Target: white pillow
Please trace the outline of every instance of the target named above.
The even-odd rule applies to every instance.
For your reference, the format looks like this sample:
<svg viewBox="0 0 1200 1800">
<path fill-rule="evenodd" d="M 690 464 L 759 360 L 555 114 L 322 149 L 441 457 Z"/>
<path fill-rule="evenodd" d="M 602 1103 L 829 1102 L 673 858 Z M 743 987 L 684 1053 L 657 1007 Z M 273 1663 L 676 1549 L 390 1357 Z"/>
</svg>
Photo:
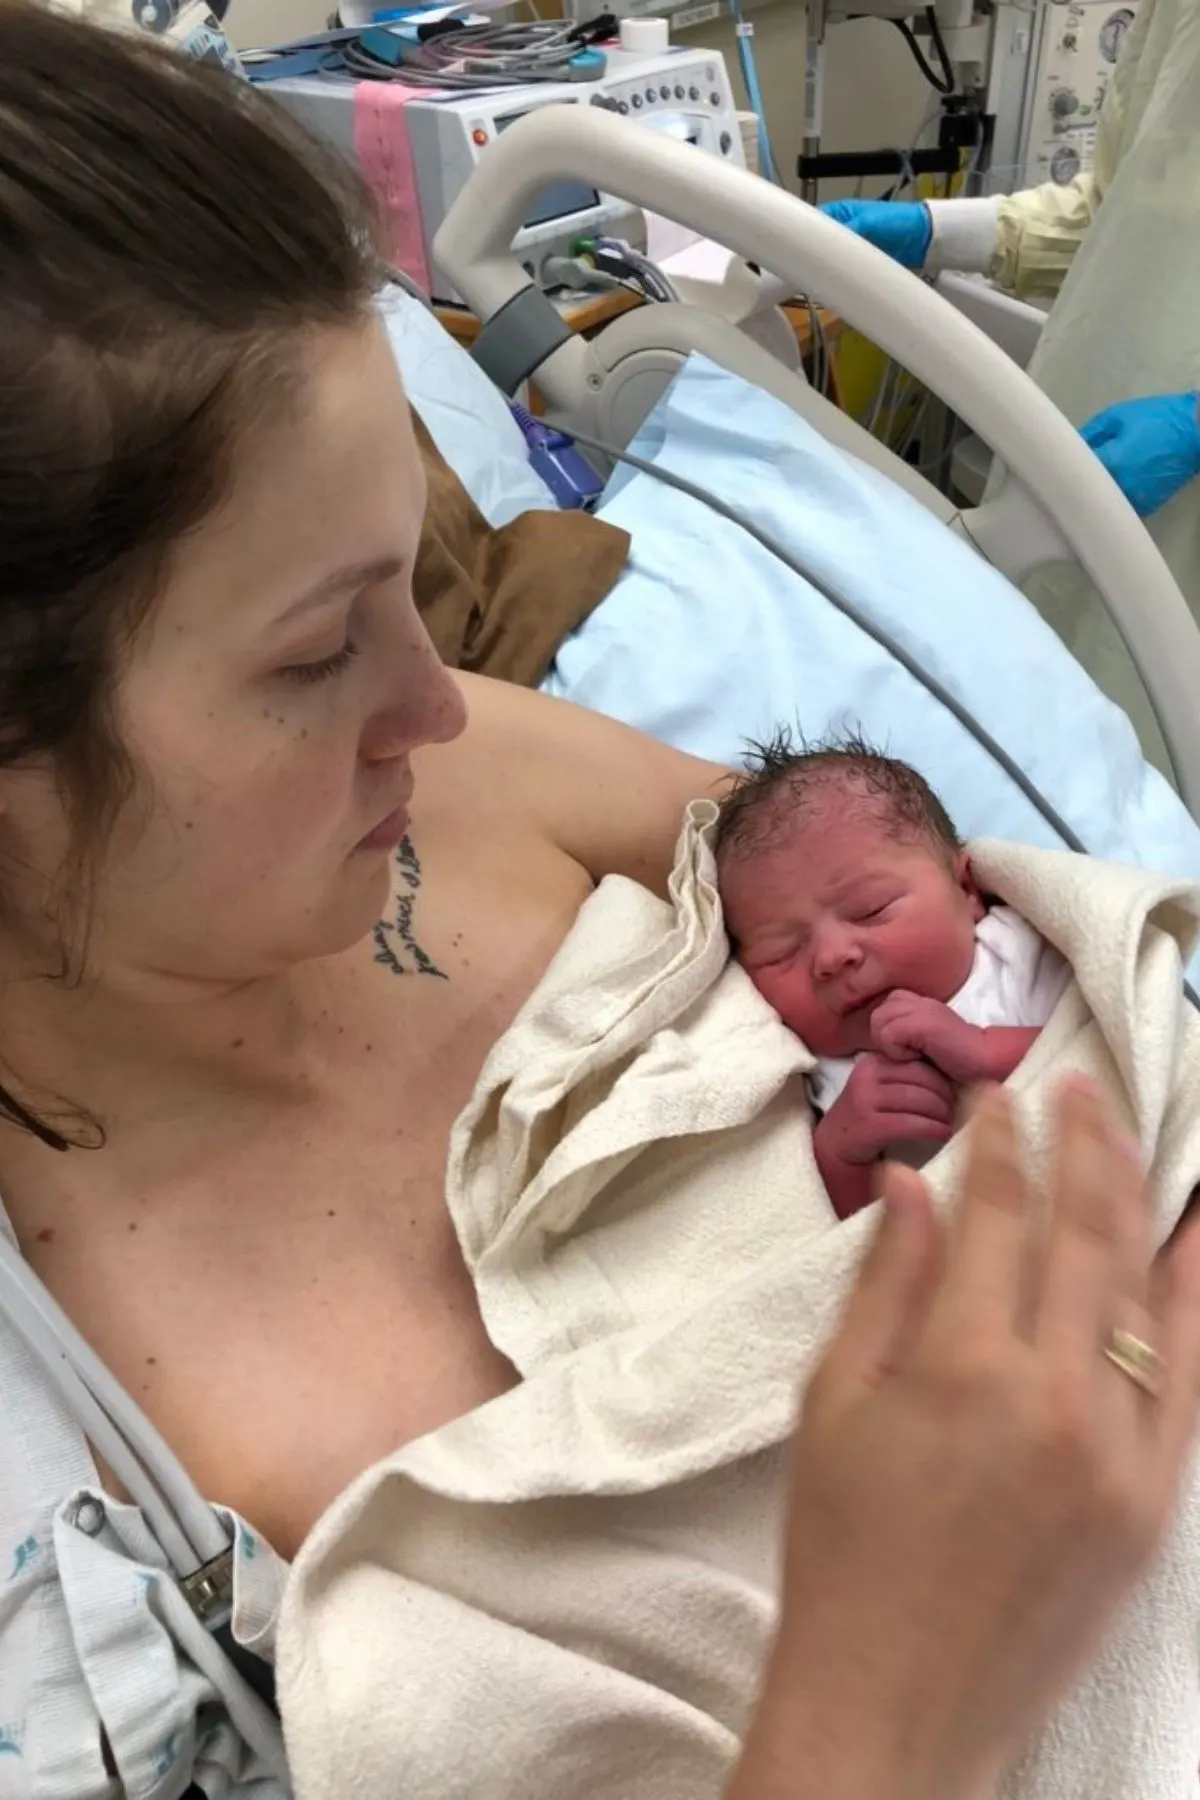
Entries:
<svg viewBox="0 0 1200 1800">
<path fill-rule="evenodd" d="M 421 302 L 393 285 L 380 296 L 379 309 L 410 400 L 438 448 L 489 522 L 498 527 L 529 510 L 558 510 L 554 496 L 529 465 L 525 441 L 502 395 L 480 368 Z"/>
</svg>

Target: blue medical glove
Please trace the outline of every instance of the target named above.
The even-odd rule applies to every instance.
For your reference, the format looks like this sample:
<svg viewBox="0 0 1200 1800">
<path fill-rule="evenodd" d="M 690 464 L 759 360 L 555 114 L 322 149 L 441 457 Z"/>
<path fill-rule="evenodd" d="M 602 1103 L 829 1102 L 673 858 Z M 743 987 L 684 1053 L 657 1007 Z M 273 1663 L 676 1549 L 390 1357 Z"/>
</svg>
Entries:
<svg viewBox="0 0 1200 1800">
<path fill-rule="evenodd" d="M 1081 428 L 1081 433 L 1141 517 L 1148 518 L 1200 473 L 1200 401 L 1196 392 L 1164 396 L 1140 397 L 1104 409 Z"/>
<path fill-rule="evenodd" d="M 919 270 L 923 267 L 932 239 L 932 218 L 926 206 L 918 203 L 850 200 L 823 203 L 820 210 L 836 222 L 843 225 L 908 269 Z"/>
</svg>

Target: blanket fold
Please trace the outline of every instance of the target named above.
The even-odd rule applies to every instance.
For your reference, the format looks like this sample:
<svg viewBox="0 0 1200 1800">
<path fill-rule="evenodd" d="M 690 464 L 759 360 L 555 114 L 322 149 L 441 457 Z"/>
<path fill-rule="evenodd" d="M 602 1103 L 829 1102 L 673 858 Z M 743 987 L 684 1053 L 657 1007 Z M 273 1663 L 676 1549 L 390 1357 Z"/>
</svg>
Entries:
<svg viewBox="0 0 1200 1800">
<path fill-rule="evenodd" d="M 279 1687 L 298 1800 L 440 1796 L 438 1800 L 717 1800 L 750 1713 L 775 1614 L 787 1444 L 799 1389 L 829 1333 L 873 1225 L 869 1213 L 839 1224 L 816 1173 L 803 1075 L 813 1061 L 728 958 L 710 845 L 715 808 L 705 800 L 690 808 L 667 903 L 616 877 L 593 894 L 542 984 L 492 1054 L 451 1139 L 447 1197 L 490 1334 L 525 1377 L 515 1390 L 400 1451 L 363 1475 L 320 1520 L 293 1568 L 279 1630 Z M 1033 1167 L 1048 1166 L 1052 1095 L 1063 1072 L 1078 1068 L 1101 1082 L 1146 1148 L 1162 1237 L 1174 1226 L 1200 1173 L 1200 1025 L 1182 997 L 1181 968 L 1196 939 L 1200 892 L 1187 883 L 1058 854 L 987 842 L 970 848 L 984 888 L 1016 907 L 1068 957 L 1077 977 L 1011 1082 Z M 1164 1560 L 1129 1606 L 1100 1662 L 1009 1782 L 1024 1800 L 1169 1800 L 1195 1793 L 1200 1757 L 1200 1490 L 1190 1487 Z M 939 1203 L 954 1195 L 967 1133 L 960 1133 L 924 1170 Z"/>
<path fill-rule="evenodd" d="M 427 499 L 413 580 L 414 602 L 443 661 L 449 666 L 533 687 L 546 675 L 560 645 L 611 591 L 626 563 L 631 542 L 625 532 L 583 511 L 531 510 L 499 528 L 490 525 L 444 458 L 414 409 L 409 410 L 427 484 Z"/>
</svg>

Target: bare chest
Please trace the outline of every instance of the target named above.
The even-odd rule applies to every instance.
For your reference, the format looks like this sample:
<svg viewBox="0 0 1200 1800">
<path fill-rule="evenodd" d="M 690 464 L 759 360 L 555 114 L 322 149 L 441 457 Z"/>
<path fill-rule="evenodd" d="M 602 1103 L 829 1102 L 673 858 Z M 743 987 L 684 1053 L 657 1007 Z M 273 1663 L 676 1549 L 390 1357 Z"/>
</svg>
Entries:
<svg viewBox="0 0 1200 1800">
<path fill-rule="evenodd" d="M 540 976 L 582 898 L 577 877 L 524 902 L 519 887 L 493 889 L 496 911 L 445 904 L 391 914 L 394 930 L 378 935 L 365 984 L 349 983 L 346 1005 L 322 1025 L 338 1043 L 333 1080 L 304 1104 L 235 1106 L 218 1131 L 182 1122 L 167 1162 L 123 1154 L 120 1143 L 48 1182 L 3 1169 L 21 1246 L 59 1301 L 175 1449 L 204 1493 L 237 1509 L 288 1556 L 331 1500 L 370 1463 L 507 1389 L 516 1374 L 487 1336 L 444 1198 L 448 1137 L 488 1053 Z"/>
<path fill-rule="evenodd" d="M 364 1074 L 347 1100 L 254 1124 L 254 1142 L 235 1142 L 155 1192 L 140 1190 L 98 1194 L 59 1194 L 21 1212 L 25 1253 L 84 1334 L 166 1437 L 205 1493 L 239 1510 L 285 1554 L 292 1554 L 317 1515 L 363 1468 L 403 1444 L 503 1391 L 516 1377 L 486 1335 L 444 1198 L 445 1146 L 455 1107 L 420 1080 L 408 1096 Z"/>
</svg>

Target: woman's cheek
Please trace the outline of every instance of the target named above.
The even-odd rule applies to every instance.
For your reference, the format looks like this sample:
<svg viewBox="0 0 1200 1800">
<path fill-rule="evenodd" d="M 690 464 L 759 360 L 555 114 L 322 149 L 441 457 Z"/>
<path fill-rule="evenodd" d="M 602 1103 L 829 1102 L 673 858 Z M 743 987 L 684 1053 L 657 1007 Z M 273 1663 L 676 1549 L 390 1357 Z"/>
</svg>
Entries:
<svg viewBox="0 0 1200 1800">
<path fill-rule="evenodd" d="M 270 861 L 287 847 L 298 848 L 333 833 L 353 831 L 354 752 L 324 742 L 320 734 L 300 729 L 280 738 L 252 770 L 243 768 L 240 779 L 228 781 L 222 792 L 235 796 L 236 832 L 255 862 Z"/>
</svg>

